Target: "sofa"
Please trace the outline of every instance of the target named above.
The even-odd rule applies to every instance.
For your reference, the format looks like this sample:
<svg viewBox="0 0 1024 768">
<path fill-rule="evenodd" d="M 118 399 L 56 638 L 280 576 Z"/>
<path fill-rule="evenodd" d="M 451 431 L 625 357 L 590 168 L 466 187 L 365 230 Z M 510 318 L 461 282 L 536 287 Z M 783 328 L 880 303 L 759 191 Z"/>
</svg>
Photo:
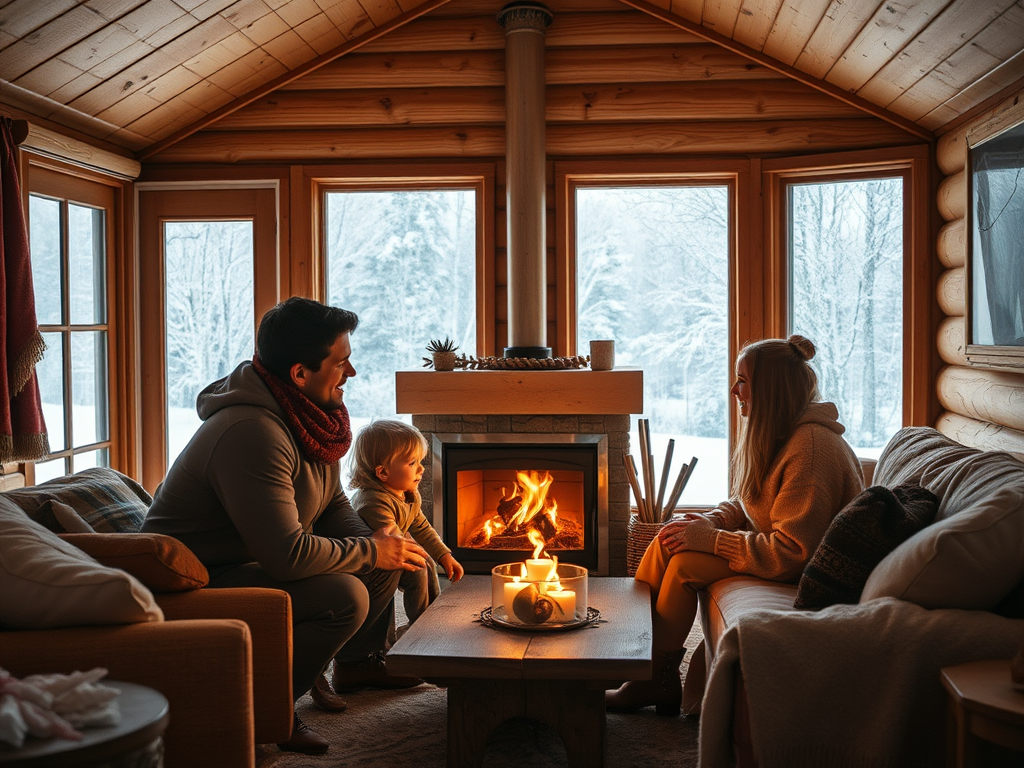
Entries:
<svg viewBox="0 0 1024 768">
<path fill-rule="evenodd" d="M 942 667 L 983 659 L 1012 658 L 1024 642 L 1024 463 L 1016 455 L 970 449 L 929 428 L 908 426 L 895 435 L 881 454 L 864 497 L 883 489 L 924 488 L 934 494 L 934 519 L 904 539 L 890 542 L 852 578 L 853 596 L 815 610 L 797 610 L 793 604 L 806 588 L 811 565 L 821 560 L 816 552 L 800 584 L 783 584 L 745 576 L 724 579 L 699 594 L 704 641 L 694 654 L 684 686 L 684 712 L 700 715 L 700 767 L 873 766 L 877 768 L 945 765 L 947 704 L 939 673 Z M 831 535 L 842 517 L 848 526 L 850 505 L 834 521 L 821 547 L 844 540 Z M 831 560 L 843 562 L 842 552 L 830 552 Z"/>
<path fill-rule="evenodd" d="M 291 685 L 291 603 L 286 592 L 269 589 L 205 589 L 209 575 L 192 553 L 173 537 L 137 533 L 151 499 L 143 487 L 112 469 L 93 468 L 36 486 L 0 493 L 0 650 L 0 666 L 15 676 L 107 668 L 109 681 L 121 680 L 151 686 L 168 698 L 170 719 L 163 741 L 167 768 L 246 768 L 255 765 L 255 744 L 286 741 L 294 721 Z"/>
</svg>

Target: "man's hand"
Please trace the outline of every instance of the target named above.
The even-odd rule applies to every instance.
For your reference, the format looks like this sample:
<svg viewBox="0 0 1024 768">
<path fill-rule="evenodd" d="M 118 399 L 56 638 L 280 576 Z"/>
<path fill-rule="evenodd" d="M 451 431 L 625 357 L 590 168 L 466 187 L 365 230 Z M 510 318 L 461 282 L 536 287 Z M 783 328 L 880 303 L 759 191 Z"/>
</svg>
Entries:
<svg viewBox="0 0 1024 768">
<path fill-rule="evenodd" d="M 418 571 L 425 566 L 427 554 L 425 550 L 413 541 L 404 537 L 395 526 L 389 526 L 373 532 L 372 536 L 377 552 L 375 568 L 386 570 L 397 570 Z"/>
<path fill-rule="evenodd" d="M 447 577 L 451 582 L 458 582 L 464 574 L 464 567 L 453 557 L 451 553 L 447 553 L 440 558 L 439 563 L 445 570 Z"/>
</svg>

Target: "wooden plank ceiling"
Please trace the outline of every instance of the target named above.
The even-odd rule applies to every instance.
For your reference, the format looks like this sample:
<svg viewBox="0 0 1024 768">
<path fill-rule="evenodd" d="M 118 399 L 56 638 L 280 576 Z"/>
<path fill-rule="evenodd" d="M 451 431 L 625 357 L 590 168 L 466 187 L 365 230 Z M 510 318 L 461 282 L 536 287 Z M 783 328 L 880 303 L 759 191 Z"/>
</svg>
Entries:
<svg viewBox="0 0 1024 768">
<path fill-rule="evenodd" d="M 0 0 L 0 102 L 144 157 L 245 105 L 323 66 L 345 67 L 344 55 L 388 35 L 420 17 L 446 27 L 462 19 L 494 17 L 506 0 Z M 643 12 L 677 34 L 680 30 L 731 50 L 833 94 L 852 94 L 851 103 L 884 109 L 896 122 L 933 132 L 1024 78 L 1024 0 L 549 0 L 548 7 L 555 13 Z M 501 37 L 498 24 L 475 33 Z M 503 78 L 501 61 L 494 61 L 495 78 Z M 557 38 L 549 36 L 548 47 L 556 57 Z M 653 31 L 651 45 L 663 42 Z M 650 83 L 664 79 L 652 71 Z"/>
</svg>

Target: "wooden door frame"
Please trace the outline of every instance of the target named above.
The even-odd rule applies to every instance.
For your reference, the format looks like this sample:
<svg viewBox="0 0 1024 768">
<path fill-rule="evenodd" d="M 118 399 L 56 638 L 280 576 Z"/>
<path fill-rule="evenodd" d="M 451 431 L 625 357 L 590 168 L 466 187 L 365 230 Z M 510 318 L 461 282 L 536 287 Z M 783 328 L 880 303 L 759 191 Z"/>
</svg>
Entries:
<svg viewBox="0 0 1024 768">
<path fill-rule="evenodd" d="M 165 279 L 162 230 L 165 221 L 236 220 L 245 218 L 254 222 L 254 334 L 264 313 L 281 300 L 281 260 L 278 233 L 279 203 L 279 186 L 276 180 L 263 183 L 193 185 L 195 184 L 141 183 L 136 185 L 138 218 L 139 290 L 139 306 L 146 308 L 139 316 L 139 392 L 141 460 L 141 482 L 152 494 L 167 472 L 167 441 L 165 359 L 164 296 Z"/>
</svg>

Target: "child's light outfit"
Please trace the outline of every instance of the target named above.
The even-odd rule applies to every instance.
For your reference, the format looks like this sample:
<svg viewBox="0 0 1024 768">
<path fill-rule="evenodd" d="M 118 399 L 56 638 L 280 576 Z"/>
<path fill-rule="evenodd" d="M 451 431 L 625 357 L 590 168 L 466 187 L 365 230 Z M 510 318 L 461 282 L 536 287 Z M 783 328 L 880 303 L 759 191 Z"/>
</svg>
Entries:
<svg viewBox="0 0 1024 768">
<path fill-rule="evenodd" d="M 356 490 L 351 499 L 351 503 L 358 514 L 374 531 L 394 523 L 404 535 L 409 536 L 425 549 L 435 563 L 451 551 L 444 543 L 422 512 L 419 492 L 406 491 L 404 501 L 382 485 Z M 399 580 L 399 587 L 403 593 L 403 604 L 410 623 L 421 615 L 439 592 L 439 584 L 434 564 L 428 562 L 427 566 L 419 571 L 403 571 Z"/>
</svg>

